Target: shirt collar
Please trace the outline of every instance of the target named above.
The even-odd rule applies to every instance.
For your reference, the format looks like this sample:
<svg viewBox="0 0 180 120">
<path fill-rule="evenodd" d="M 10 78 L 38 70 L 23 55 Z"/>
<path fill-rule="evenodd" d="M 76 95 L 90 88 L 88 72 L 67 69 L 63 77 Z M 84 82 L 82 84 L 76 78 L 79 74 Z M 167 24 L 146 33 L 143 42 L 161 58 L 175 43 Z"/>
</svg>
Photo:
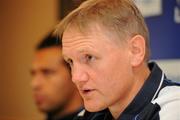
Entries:
<svg viewBox="0 0 180 120">
<path fill-rule="evenodd" d="M 148 65 L 151 72 L 149 76 L 140 90 L 133 100 L 123 112 L 120 116 L 119 118 L 128 118 L 126 117 L 130 118 L 133 117 L 141 111 L 147 104 L 151 102 L 151 101 L 154 96 L 158 91 L 157 91 L 160 85 L 162 77 L 163 74 L 161 69 L 160 69 L 156 63 L 152 62 L 153 63 L 149 63 Z"/>
</svg>

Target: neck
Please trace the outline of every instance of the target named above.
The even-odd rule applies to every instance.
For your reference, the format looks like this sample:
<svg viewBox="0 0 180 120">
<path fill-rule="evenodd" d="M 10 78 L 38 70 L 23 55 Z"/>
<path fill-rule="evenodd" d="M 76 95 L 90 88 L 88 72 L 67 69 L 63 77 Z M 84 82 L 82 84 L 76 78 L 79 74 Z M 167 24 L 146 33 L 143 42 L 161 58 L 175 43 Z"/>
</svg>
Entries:
<svg viewBox="0 0 180 120">
<path fill-rule="evenodd" d="M 144 83 L 148 77 L 150 73 L 150 71 L 146 64 L 145 63 L 139 67 L 133 68 L 133 71 L 134 77 L 132 78 L 134 82 L 131 88 L 128 89 L 124 95 L 124 97 L 117 102 L 111 106 L 110 105 L 109 109 L 114 119 L 118 119 L 118 118 L 121 114 L 126 108 L 133 100 L 138 93 L 142 87 Z"/>
<path fill-rule="evenodd" d="M 70 99 L 69 97 L 69 101 L 64 105 L 63 110 L 62 109 L 59 111 L 58 111 L 51 115 L 53 119 L 61 118 L 62 117 L 66 116 L 70 114 L 72 114 L 78 111 L 82 106 L 82 100 L 78 92 L 74 93 L 74 94 Z"/>
</svg>

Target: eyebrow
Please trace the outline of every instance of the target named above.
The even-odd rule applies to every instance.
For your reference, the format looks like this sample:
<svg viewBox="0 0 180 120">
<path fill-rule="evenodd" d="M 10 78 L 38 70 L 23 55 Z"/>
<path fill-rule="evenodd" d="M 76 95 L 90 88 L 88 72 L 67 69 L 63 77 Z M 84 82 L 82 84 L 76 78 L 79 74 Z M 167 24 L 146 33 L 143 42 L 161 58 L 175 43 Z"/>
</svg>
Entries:
<svg viewBox="0 0 180 120">
<path fill-rule="evenodd" d="M 62 58 L 64 59 L 68 57 L 64 54 L 62 54 Z"/>
</svg>

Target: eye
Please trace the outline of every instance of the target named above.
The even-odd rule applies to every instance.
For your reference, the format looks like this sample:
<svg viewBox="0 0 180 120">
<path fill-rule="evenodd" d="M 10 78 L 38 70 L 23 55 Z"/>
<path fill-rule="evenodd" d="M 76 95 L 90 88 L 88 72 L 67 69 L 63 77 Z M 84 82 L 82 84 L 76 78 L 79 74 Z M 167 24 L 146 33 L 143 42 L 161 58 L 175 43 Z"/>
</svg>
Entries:
<svg viewBox="0 0 180 120">
<path fill-rule="evenodd" d="M 96 58 L 94 56 L 87 54 L 85 56 L 85 62 L 91 62 Z"/>
<path fill-rule="evenodd" d="M 48 76 L 54 74 L 55 72 L 55 70 L 48 69 L 44 69 L 43 68 L 42 73 L 44 76 Z"/>
<path fill-rule="evenodd" d="M 69 65 L 71 68 L 73 65 L 73 60 L 71 59 L 67 59 L 66 61 Z"/>
<path fill-rule="evenodd" d="M 30 72 L 31 76 L 35 76 L 36 75 L 36 71 L 35 70 L 31 70 Z"/>
</svg>

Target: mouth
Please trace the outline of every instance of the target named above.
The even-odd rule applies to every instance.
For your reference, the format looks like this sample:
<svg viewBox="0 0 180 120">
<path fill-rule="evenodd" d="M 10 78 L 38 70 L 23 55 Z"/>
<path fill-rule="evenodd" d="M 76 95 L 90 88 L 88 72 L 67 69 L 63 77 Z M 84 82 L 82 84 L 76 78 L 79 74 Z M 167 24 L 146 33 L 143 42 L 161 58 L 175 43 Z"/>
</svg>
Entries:
<svg viewBox="0 0 180 120">
<path fill-rule="evenodd" d="M 43 103 L 44 99 L 44 97 L 39 95 L 40 96 L 35 95 L 37 96 L 34 96 L 35 102 L 38 106 L 39 105 Z"/>
<path fill-rule="evenodd" d="M 86 96 L 84 97 L 92 95 L 92 93 L 96 90 L 94 89 L 82 89 L 81 92 L 82 96 Z"/>
<path fill-rule="evenodd" d="M 82 90 L 83 95 L 84 94 L 87 94 L 93 90 L 88 89 L 86 90 Z"/>
</svg>

